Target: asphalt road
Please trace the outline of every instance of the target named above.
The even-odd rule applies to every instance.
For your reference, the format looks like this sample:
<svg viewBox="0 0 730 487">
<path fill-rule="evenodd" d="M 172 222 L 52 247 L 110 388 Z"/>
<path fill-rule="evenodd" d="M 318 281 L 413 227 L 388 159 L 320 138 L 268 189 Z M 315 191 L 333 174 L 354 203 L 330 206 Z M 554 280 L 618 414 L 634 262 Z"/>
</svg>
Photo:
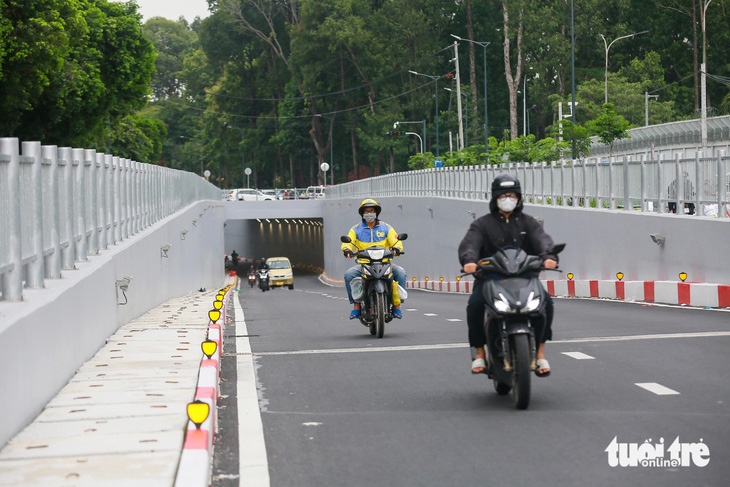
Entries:
<svg viewBox="0 0 730 487">
<path fill-rule="evenodd" d="M 297 277 L 294 290 L 279 289 L 264 293 L 243 286 L 240 296 L 257 372 L 259 398 L 272 486 L 440 486 L 465 485 L 552 486 L 654 486 L 727 486 L 730 473 L 730 359 L 730 312 L 591 300 L 557 299 L 553 341 L 545 349 L 554 373 L 548 378 L 533 377 L 532 399 L 528 410 L 516 411 L 510 396 L 497 396 L 488 377 L 470 375 L 470 351 L 466 344 L 465 295 L 410 291 L 403 320 L 388 323 L 383 340 L 373 337 L 361 323 L 347 320 L 350 308 L 343 289 L 324 286 L 313 277 Z M 235 362 L 234 329 L 228 329 L 222 367 L 223 384 L 213 486 L 245 485 L 245 473 L 238 472 Z M 614 437 L 617 443 L 663 445 L 661 461 L 668 461 L 676 438 L 684 447 L 688 466 L 628 467 L 608 465 Z M 650 458 L 655 449 L 641 449 Z"/>
</svg>

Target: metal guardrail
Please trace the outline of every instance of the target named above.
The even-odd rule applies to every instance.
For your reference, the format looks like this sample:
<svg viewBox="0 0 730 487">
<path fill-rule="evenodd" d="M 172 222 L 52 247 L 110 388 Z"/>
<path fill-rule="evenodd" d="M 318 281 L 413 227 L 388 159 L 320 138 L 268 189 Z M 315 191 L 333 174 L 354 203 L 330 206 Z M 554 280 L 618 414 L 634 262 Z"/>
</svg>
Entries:
<svg viewBox="0 0 730 487">
<path fill-rule="evenodd" d="M 16 138 L 0 138 L 0 289 L 2 300 L 21 301 L 23 287 L 42 288 L 46 279 L 61 278 L 61 270 L 74 268 L 75 264 L 116 244 L 196 201 L 205 199 L 220 200 L 220 190 L 195 174 L 154 165 L 141 163 L 88 149 L 59 148 L 55 146 L 41 146 L 41 142 L 21 142 Z"/>
<path fill-rule="evenodd" d="M 674 203 L 679 213 L 695 208 L 697 215 L 727 217 L 730 210 L 730 157 L 676 159 L 670 160 L 594 159 L 533 164 L 515 163 L 496 165 L 458 166 L 435 168 L 385 175 L 328 187 L 327 199 L 394 196 L 440 197 L 470 199 L 482 199 L 491 197 L 490 185 L 495 176 L 504 173 L 512 174 L 520 180 L 524 199 L 528 203 L 568 207 L 591 207 L 599 209 L 618 209 L 665 213 L 669 210 L 669 203 Z"/>
</svg>

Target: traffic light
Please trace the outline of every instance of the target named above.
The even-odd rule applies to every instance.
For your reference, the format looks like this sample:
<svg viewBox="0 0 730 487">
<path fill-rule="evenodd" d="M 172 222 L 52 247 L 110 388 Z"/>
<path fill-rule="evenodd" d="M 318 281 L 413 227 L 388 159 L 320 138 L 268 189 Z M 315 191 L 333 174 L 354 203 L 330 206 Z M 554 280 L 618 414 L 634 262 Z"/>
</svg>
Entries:
<svg viewBox="0 0 730 487">
<path fill-rule="evenodd" d="M 395 131 L 390 131 L 392 132 L 388 132 L 387 135 L 392 136 L 402 136 L 406 135 L 405 132 Z"/>
</svg>

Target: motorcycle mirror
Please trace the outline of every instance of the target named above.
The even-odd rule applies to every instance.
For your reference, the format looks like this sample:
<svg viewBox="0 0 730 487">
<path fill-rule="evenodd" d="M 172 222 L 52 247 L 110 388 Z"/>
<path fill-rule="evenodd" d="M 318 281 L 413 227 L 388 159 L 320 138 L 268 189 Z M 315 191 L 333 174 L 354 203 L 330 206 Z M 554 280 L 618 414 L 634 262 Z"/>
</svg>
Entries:
<svg viewBox="0 0 730 487">
<path fill-rule="evenodd" d="M 346 243 L 351 243 L 351 239 L 347 236 L 341 236 L 340 238 L 341 242 Z"/>
<path fill-rule="evenodd" d="M 406 240 L 408 238 L 408 234 L 406 233 L 402 233 L 397 236 L 398 239 L 402 241 L 402 240 Z"/>
</svg>

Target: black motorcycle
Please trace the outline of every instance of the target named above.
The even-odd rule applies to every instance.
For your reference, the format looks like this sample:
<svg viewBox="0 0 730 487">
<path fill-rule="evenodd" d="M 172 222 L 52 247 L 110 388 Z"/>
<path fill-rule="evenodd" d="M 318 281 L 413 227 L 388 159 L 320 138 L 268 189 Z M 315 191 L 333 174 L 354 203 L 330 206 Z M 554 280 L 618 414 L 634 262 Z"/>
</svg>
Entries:
<svg viewBox="0 0 730 487">
<path fill-rule="evenodd" d="M 540 271 L 545 270 L 542 258 L 527 254 L 523 250 L 514 248 L 500 249 L 495 255 L 478 261 L 476 276 L 488 278 L 481 289 L 487 305 L 485 316 L 485 331 L 487 338 L 487 367 L 485 373 L 493 380 L 494 388 L 499 395 L 505 395 L 512 391 L 516 409 L 526 409 L 530 403 L 531 385 L 531 372 L 536 369 L 536 354 L 539 336 L 542 332 L 546 318 L 544 290 L 538 276 Z M 559 254 L 564 248 L 566 244 L 556 244 L 550 250 L 550 254 Z M 475 357 L 475 349 L 472 349 L 472 361 Z"/>
<path fill-rule="evenodd" d="M 268 269 L 258 269 L 259 288 L 264 292 L 270 289 L 269 279 L 269 273 Z"/>
<path fill-rule="evenodd" d="M 393 250 L 385 247 L 374 246 L 363 250 L 359 250 L 355 255 L 357 263 L 361 265 L 361 275 L 363 288 L 361 298 L 357 300 L 361 305 L 361 313 L 359 318 L 362 324 L 369 327 L 370 334 L 382 338 L 384 334 L 385 324 L 393 320 L 391 300 L 393 285 L 393 276 L 391 263 L 395 254 Z M 342 236 L 340 240 L 344 243 L 352 243 L 348 236 Z M 398 240 L 407 240 L 407 234 L 398 234 Z"/>
</svg>

